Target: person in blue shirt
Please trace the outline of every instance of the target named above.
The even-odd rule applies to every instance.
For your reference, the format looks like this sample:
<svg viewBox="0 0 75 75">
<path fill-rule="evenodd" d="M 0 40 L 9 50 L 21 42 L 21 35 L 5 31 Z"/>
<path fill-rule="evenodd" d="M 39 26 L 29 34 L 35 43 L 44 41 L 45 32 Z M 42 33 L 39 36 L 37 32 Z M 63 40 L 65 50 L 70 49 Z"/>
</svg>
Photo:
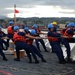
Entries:
<svg viewBox="0 0 75 75">
<path fill-rule="evenodd" d="M 57 22 L 53 21 L 55 22 L 52 22 L 53 26 L 54 26 L 53 31 L 56 32 L 57 32 Z M 56 52 L 54 48 L 50 42 L 51 45 L 52 53 L 55 53 Z M 59 40 L 60 42 L 60 39 Z"/>
<path fill-rule="evenodd" d="M 50 23 L 49 25 L 48 23 L 48 30 L 49 30 L 47 35 L 48 37 L 48 39 L 50 43 L 51 45 L 52 43 L 51 47 L 52 45 L 54 49 L 55 49 L 57 57 L 58 57 L 60 65 L 61 64 L 65 64 L 66 63 L 63 55 L 63 51 L 62 50 L 59 42 L 59 38 L 66 37 L 64 38 L 68 38 L 66 36 L 62 36 L 62 35 L 53 31 L 54 30 L 54 26 Z"/>
<path fill-rule="evenodd" d="M 68 36 L 68 38 L 63 38 L 63 41 L 62 41 L 66 48 L 67 55 L 66 59 L 67 57 L 67 62 L 70 63 L 72 63 L 73 62 L 71 58 L 71 52 L 70 48 L 71 50 L 69 43 L 72 42 L 73 43 L 74 42 L 75 44 L 75 38 L 73 38 L 73 36 L 75 33 L 74 29 L 75 25 L 74 22 L 72 22 L 68 24 L 68 27 L 64 33 L 65 36 Z"/>
<path fill-rule="evenodd" d="M 54 27 L 54 32 L 57 32 L 57 22 L 53 21 L 55 22 L 52 23 Z"/>
<path fill-rule="evenodd" d="M 37 47 L 40 52 L 41 52 L 39 45 L 39 41 L 43 47 L 45 51 L 45 52 L 49 52 L 47 50 L 44 42 L 43 39 L 35 39 L 35 42 Z M 36 24 L 35 24 L 31 27 L 36 31 L 37 35 L 35 36 L 41 36 L 39 35 L 44 33 L 41 33 L 41 32 Z"/>
</svg>

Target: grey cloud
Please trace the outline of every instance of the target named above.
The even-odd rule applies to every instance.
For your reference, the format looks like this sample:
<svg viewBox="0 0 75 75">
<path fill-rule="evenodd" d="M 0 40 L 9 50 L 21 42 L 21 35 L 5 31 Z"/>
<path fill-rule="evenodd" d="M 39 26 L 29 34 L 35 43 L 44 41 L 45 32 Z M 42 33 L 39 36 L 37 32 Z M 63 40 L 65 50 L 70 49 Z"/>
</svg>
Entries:
<svg viewBox="0 0 75 75">
<path fill-rule="evenodd" d="M 33 5 L 31 6 L 38 5 L 47 5 L 51 6 L 49 5 L 55 6 L 59 6 L 69 8 L 73 7 L 71 8 L 75 7 L 75 0 L 0 0 L 0 3 L 1 7 L 9 7 L 7 6 L 11 7 L 15 4 L 18 6 L 22 6 L 20 7 L 24 6 L 28 7 L 26 6 L 30 6 Z"/>
<path fill-rule="evenodd" d="M 32 8 L 36 5 L 40 5 L 53 6 L 59 6 L 64 9 L 75 9 L 75 0 L 0 0 L 0 7 L 1 5 L 0 9 L 0 13 L 5 15 L 6 14 L 11 11 L 6 11 L 5 8 L 10 7 L 10 8 L 14 6 L 15 3 L 17 6 L 18 7 L 28 8 Z M 61 13 L 62 13 L 62 12 L 61 11 Z"/>
<path fill-rule="evenodd" d="M 75 9 L 75 0 L 39 0 L 38 3 L 38 4 L 50 6 L 60 6 L 61 8 L 70 9 Z"/>
<path fill-rule="evenodd" d="M 4 6 L 13 6 L 13 4 L 17 4 L 18 6 L 23 6 L 24 5 L 24 6 L 27 6 L 27 5 L 53 5 L 53 6 L 65 6 L 65 7 L 69 7 L 70 8 L 70 7 L 75 7 L 75 0 L 0 0 L 0 4 L 1 6 L 4 7 Z M 69 6 L 71 6 L 69 7 Z"/>
</svg>

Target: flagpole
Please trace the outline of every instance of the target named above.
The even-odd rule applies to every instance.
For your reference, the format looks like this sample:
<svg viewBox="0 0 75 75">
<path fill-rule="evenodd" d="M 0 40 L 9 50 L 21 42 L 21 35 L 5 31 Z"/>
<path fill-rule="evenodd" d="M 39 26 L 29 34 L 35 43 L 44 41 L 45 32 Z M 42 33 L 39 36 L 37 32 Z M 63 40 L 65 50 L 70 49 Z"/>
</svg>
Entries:
<svg viewBox="0 0 75 75">
<path fill-rule="evenodd" d="M 16 15 L 15 11 L 16 7 L 16 4 L 14 4 L 14 25 L 16 25 Z"/>
</svg>

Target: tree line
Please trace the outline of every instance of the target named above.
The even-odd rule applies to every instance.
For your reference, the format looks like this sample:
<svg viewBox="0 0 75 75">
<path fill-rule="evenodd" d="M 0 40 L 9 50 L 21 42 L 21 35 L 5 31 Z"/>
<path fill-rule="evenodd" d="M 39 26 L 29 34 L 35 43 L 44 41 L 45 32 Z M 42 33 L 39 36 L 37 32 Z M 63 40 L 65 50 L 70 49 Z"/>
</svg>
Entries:
<svg viewBox="0 0 75 75">
<path fill-rule="evenodd" d="M 22 22 L 22 25 L 26 25 L 31 26 L 35 23 L 39 25 L 40 26 L 47 26 L 48 24 L 53 22 L 54 21 L 58 22 L 56 23 L 59 24 L 64 24 L 68 22 L 75 22 L 75 18 L 71 18 L 65 17 L 67 18 L 63 17 L 65 18 L 60 17 L 62 18 L 52 18 L 54 17 L 50 18 L 48 18 L 44 17 L 46 18 L 42 17 L 44 18 L 33 17 L 31 18 L 16 18 L 17 23 L 19 23 L 20 20 L 20 25 Z M 0 19 L 0 25 L 3 26 L 8 26 L 9 24 L 8 25 L 9 21 L 13 20 L 14 22 L 14 19 L 12 18 L 8 18 L 6 19 Z"/>
</svg>

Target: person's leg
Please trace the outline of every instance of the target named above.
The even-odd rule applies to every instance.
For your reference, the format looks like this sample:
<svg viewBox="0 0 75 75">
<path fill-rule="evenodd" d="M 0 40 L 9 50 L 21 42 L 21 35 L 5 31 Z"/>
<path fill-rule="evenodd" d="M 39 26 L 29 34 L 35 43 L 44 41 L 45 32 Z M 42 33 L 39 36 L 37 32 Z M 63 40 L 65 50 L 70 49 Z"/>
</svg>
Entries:
<svg viewBox="0 0 75 75">
<path fill-rule="evenodd" d="M 52 44 L 52 42 L 50 42 L 51 47 L 52 51 L 52 53 L 55 53 L 55 50 Z"/>
<path fill-rule="evenodd" d="M 38 39 L 35 39 L 35 42 L 37 47 L 40 52 L 41 52 L 39 45 L 39 43 Z"/>
<path fill-rule="evenodd" d="M 46 61 L 40 51 L 33 45 L 31 45 L 32 48 L 36 54 L 40 57 L 43 62 L 47 62 Z"/>
<path fill-rule="evenodd" d="M 3 50 L 4 50 L 3 43 L 3 42 L 0 38 L 0 45 L 2 49 Z"/>
<path fill-rule="evenodd" d="M 24 49 L 22 47 L 22 43 L 20 42 L 16 42 L 15 45 L 16 54 L 16 58 L 13 59 L 16 61 L 20 61 L 20 51 L 18 50 Z"/>
<path fill-rule="evenodd" d="M 69 62 L 71 55 L 70 46 L 68 40 L 65 40 L 64 38 L 63 43 L 65 45 L 67 54 L 67 59 Z"/>
<path fill-rule="evenodd" d="M 45 52 L 49 52 L 47 50 L 44 42 L 43 39 L 39 39 L 39 41 L 42 45 L 45 51 Z"/>
<path fill-rule="evenodd" d="M 17 47 L 17 49 L 21 50 L 21 49 L 24 49 L 25 51 L 28 51 L 31 52 L 35 61 L 35 63 L 39 63 L 39 61 L 37 60 L 37 57 L 36 57 L 35 53 L 33 50 L 28 44 L 26 44 L 25 42 L 21 42 L 19 41 L 15 43 L 16 46 Z M 20 52 L 17 50 L 17 52 Z M 18 55 L 18 54 L 17 54 Z M 18 57 L 19 57 L 19 56 Z"/>
<path fill-rule="evenodd" d="M 61 48 L 59 43 L 55 43 L 53 46 L 56 50 L 56 54 L 59 60 L 59 63 L 64 64 L 65 62 L 62 49 Z"/>
<path fill-rule="evenodd" d="M 9 46 L 9 40 L 11 39 L 13 42 L 12 37 L 13 39 L 13 34 L 9 34 L 8 32 L 7 37 L 10 39 L 7 39 L 7 49 Z"/>
<path fill-rule="evenodd" d="M 27 50 L 25 50 L 27 55 L 29 59 L 29 63 L 32 63 L 32 60 L 30 52 Z"/>
<path fill-rule="evenodd" d="M 16 58 L 13 60 L 17 61 L 20 61 L 20 52 L 18 47 L 14 48 L 16 49 Z"/>
<path fill-rule="evenodd" d="M 39 63 L 39 62 L 35 53 L 33 49 L 32 50 L 32 46 L 31 48 L 30 46 L 26 44 L 25 48 L 23 48 L 27 51 L 28 50 L 31 54 L 32 52 L 32 55 L 35 61 L 35 63 Z"/>
<path fill-rule="evenodd" d="M 9 34 L 6 35 L 9 39 L 6 40 L 7 50 L 9 46 L 9 41 L 10 39 Z"/>
<path fill-rule="evenodd" d="M 7 50 L 9 45 L 8 45 L 7 41 L 3 40 L 2 41 L 5 46 L 5 49 L 3 46 L 4 50 Z"/>
<path fill-rule="evenodd" d="M 3 58 L 3 60 L 7 61 L 7 58 L 6 58 L 4 53 L 3 52 L 1 45 L 0 46 L 0 53 Z"/>
</svg>

